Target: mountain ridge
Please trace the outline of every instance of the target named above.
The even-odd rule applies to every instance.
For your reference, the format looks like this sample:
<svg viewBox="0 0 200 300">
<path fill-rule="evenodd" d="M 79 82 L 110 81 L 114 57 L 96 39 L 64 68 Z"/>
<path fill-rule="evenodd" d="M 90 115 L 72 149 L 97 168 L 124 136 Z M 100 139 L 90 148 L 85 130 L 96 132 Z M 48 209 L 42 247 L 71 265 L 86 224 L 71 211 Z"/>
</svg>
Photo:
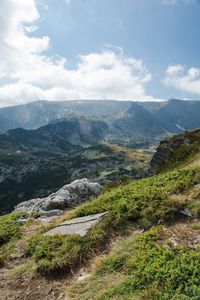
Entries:
<svg viewBox="0 0 200 300">
<path fill-rule="evenodd" d="M 139 137 L 144 139 L 151 144 L 155 143 L 165 137 L 165 136 L 183 132 L 185 130 L 191 130 L 200 127 L 200 101 L 170 99 L 164 102 L 139 102 L 106 100 L 70 101 L 51 102 L 45 101 L 39 101 L 22 105 L 0 109 L 0 131 L 4 133 L 9 130 L 20 127 L 26 129 L 35 129 L 63 119 L 69 119 L 73 117 L 82 119 L 82 117 L 95 118 L 100 121 L 105 122 L 110 130 L 110 137 L 121 135 L 121 140 L 124 133 L 127 143 L 130 139 L 130 145 L 134 144 L 133 140 Z"/>
</svg>

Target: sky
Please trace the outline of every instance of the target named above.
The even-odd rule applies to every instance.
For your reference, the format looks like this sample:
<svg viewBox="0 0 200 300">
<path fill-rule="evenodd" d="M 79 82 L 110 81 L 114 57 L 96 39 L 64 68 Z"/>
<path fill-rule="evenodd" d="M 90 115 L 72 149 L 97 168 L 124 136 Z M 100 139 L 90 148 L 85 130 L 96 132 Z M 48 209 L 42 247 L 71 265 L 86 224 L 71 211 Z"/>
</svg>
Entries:
<svg viewBox="0 0 200 300">
<path fill-rule="evenodd" d="M 185 99 L 200 99 L 200 0 L 39 0 L 0 0 L 0 107 L 26 103 L 39 100 L 51 100 L 58 101 L 62 100 L 97 99 L 155 101 L 172 98 Z"/>
</svg>

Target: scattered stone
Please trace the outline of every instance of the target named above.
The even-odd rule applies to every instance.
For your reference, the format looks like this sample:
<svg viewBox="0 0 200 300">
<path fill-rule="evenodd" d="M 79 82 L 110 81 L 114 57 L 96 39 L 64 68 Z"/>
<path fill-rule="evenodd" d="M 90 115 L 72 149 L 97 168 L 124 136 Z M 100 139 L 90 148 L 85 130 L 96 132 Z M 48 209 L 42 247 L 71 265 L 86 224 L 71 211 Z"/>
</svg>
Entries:
<svg viewBox="0 0 200 300">
<path fill-rule="evenodd" d="M 191 218 L 192 216 L 192 212 L 189 210 L 191 209 L 185 208 L 179 212 L 183 213 L 182 214 L 186 215 L 186 216 Z"/>
<path fill-rule="evenodd" d="M 43 217 L 38 217 L 40 218 L 36 219 L 44 223 L 50 223 L 56 219 L 57 219 L 57 216 L 45 217 L 47 216 L 41 216 Z"/>
<path fill-rule="evenodd" d="M 107 212 L 103 212 L 105 213 L 101 213 L 87 216 L 73 219 L 71 220 L 66 221 L 62 223 L 56 227 L 50 230 L 43 234 L 46 235 L 51 236 L 57 234 L 63 235 L 67 235 L 76 234 L 82 236 L 82 237 L 86 235 L 91 228 L 102 221 L 104 217 L 109 213 Z"/>
<path fill-rule="evenodd" d="M 78 281 L 80 282 L 84 280 L 90 276 L 90 272 L 87 272 L 89 271 L 85 268 L 82 268 L 79 272 L 77 280 Z"/>
<path fill-rule="evenodd" d="M 86 201 L 93 197 L 99 195 L 101 191 L 101 187 L 100 184 L 91 182 L 86 179 L 79 180 L 75 180 L 70 184 L 64 186 L 56 192 L 44 198 L 38 198 L 23 202 L 16 206 L 15 209 L 17 211 L 21 211 L 29 213 L 37 213 L 43 216 L 48 216 L 48 217 L 61 215 L 65 209 L 73 207 Z"/>
<path fill-rule="evenodd" d="M 43 217 L 47 218 L 48 217 L 49 218 L 59 216 L 63 214 L 63 210 L 55 209 L 53 210 L 47 211 L 46 210 L 44 215 L 40 215 L 41 219 Z"/>
<path fill-rule="evenodd" d="M 16 220 L 18 221 L 17 222 L 21 224 L 25 224 L 27 222 L 27 218 L 20 218 Z"/>
<path fill-rule="evenodd" d="M 193 243 L 196 244 L 200 244 L 200 238 L 198 238 L 194 240 Z"/>
<path fill-rule="evenodd" d="M 158 225 L 164 224 L 164 221 L 160 219 L 158 222 Z"/>
<path fill-rule="evenodd" d="M 196 189 L 200 189 L 200 184 L 197 184 L 193 187 Z"/>
<path fill-rule="evenodd" d="M 168 243 L 169 241 L 174 247 L 178 247 L 179 245 L 179 241 L 177 237 L 178 236 L 173 235 L 168 239 Z"/>
</svg>

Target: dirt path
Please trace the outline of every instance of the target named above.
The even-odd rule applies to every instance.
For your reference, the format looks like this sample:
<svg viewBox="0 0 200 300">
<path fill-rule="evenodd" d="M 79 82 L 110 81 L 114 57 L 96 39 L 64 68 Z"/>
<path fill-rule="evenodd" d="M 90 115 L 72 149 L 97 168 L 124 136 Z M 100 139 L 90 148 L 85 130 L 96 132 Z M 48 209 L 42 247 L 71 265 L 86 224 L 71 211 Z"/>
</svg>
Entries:
<svg viewBox="0 0 200 300">
<path fill-rule="evenodd" d="M 14 253 L 13 253 L 8 261 L 3 268 L 0 269 L 0 300 L 37 300 L 66 300 L 65 293 L 65 288 L 68 283 L 67 279 L 63 279 L 63 278 L 55 280 L 53 279 L 48 279 L 37 274 L 34 270 L 34 263 L 24 257 L 24 251 L 27 239 L 42 225 L 37 223 L 31 226 L 30 228 L 26 228 L 23 233 L 21 239 L 17 242 Z"/>
</svg>

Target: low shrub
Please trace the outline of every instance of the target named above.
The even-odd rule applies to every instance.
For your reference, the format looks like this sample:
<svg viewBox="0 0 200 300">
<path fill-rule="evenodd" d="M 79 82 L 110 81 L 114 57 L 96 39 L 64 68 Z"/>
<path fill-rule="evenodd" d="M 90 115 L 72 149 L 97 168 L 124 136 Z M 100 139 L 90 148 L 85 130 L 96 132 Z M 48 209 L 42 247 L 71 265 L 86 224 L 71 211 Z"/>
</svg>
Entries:
<svg viewBox="0 0 200 300">
<path fill-rule="evenodd" d="M 165 248 L 159 241 L 164 233 L 162 229 L 158 227 L 140 236 L 133 241 L 133 246 L 129 254 L 122 267 L 122 271 L 124 274 L 124 280 L 118 285 L 113 287 L 112 290 L 102 296 L 101 299 L 112 299 L 116 296 L 122 295 L 121 296 L 141 294 L 144 299 L 167 299 L 197 299 L 200 294 L 200 276 L 199 272 L 200 264 L 200 251 L 198 250 L 194 251 L 188 248 L 178 247 Z M 117 270 L 110 263 L 109 259 L 103 263 L 116 272 Z"/>
<path fill-rule="evenodd" d="M 22 226 L 18 221 L 18 220 L 23 214 L 19 212 L 13 212 L 13 213 L 5 215 L 0 217 L 0 266 L 3 265 L 6 260 L 12 252 L 14 248 L 15 242 L 20 238 L 22 231 Z"/>
<path fill-rule="evenodd" d="M 136 222 L 143 226 L 151 226 L 156 224 L 160 220 L 167 221 L 172 220 L 178 211 L 187 205 L 186 200 L 181 197 L 176 197 L 181 193 L 183 193 L 191 187 L 200 181 L 200 173 L 198 168 L 196 169 L 181 169 L 163 174 L 158 175 L 150 178 L 134 181 L 125 186 L 121 186 L 117 188 L 105 193 L 96 199 L 81 206 L 80 208 L 76 209 L 72 217 L 78 217 L 108 211 L 110 212 L 113 227 L 118 227 L 128 222 Z"/>
<path fill-rule="evenodd" d="M 41 233 L 34 236 L 29 240 L 27 248 L 27 254 L 33 257 L 37 264 L 39 271 L 47 273 L 60 269 L 71 269 L 75 268 L 77 264 L 89 258 L 101 248 L 101 245 L 105 246 L 106 240 L 112 231 L 116 234 L 127 228 L 130 224 L 147 228 L 157 224 L 160 219 L 164 222 L 171 221 L 176 217 L 176 213 L 187 205 L 185 198 L 180 196 L 179 193 L 184 192 L 192 186 L 200 181 L 200 174 L 199 169 L 190 170 L 186 169 L 179 170 L 155 176 L 151 178 L 135 181 L 127 185 L 116 188 L 87 203 L 76 209 L 70 216 L 71 218 L 84 216 L 101 212 L 108 211 L 108 215 L 102 223 L 96 226 L 83 238 L 76 236 L 60 236 L 48 237 L 41 234 L 45 232 L 45 227 Z M 46 226 L 46 230 L 50 229 Z"/>
<path fill-rule="evenodd" d="M 22 225 L 17 221 L 22 215 L 22 213 L 18 212 L 13 212 L 13 213 L 2 216 L 0 216 L 0 246 L 8 242 L 12 239 L 16 239 L 20 237 Z"/>
<path fill-rule="evenodd" d="M 186 247 L 176 246 L 166 246 L 165 227 L 158 226 L 150 230 L 135 237 L 126 240 L 105 259 L 101 263 L 94 274 L 82 286 L 79 282 L 79 286 L 75 285 L 71 287 L 69 292 L 73 299 L 92 299 L 96 300 L 121 299 L 167 300 L 171 299 L 194 300 L 199 299 L 200 291 L 200 275 L 199 271 L 200 265 L 200 249 L 192 250 Z M 112 278 L 116 278 L 115 282 Z"/>
<path fill-rule="evenodd" d="M 72 235 L 60 236 L 62 235 L 46 236 L 40 233 L 32 236 L 28 241 L 26 248 L 26 255 L 32 257 L 35 261 L 37 265 L 37 270 L 42 273 L 46 274 L 53 273 L 61 271 L 69 272 L 74 270 L 78 266 L 86 260 L 90 258 L 95 253 L 101 249 L 103 244 L 108 236 L 108 234 L 105 230 L 105 221 L 92 229 L 87 236 L 81 237 L 78 235 Z"/>
</svg>

